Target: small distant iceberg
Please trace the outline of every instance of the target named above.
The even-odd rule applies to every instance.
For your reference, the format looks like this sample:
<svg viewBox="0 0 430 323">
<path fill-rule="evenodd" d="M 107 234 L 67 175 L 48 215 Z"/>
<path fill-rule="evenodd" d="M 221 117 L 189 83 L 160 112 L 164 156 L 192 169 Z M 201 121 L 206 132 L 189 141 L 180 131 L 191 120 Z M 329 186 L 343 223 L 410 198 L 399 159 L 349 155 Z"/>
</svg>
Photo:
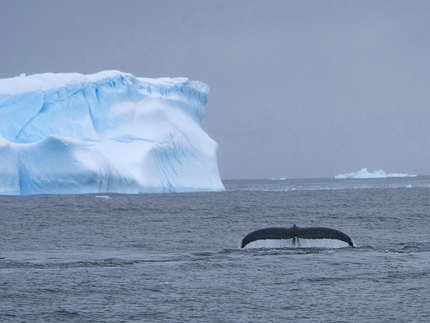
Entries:
<svg viewBox="0 0 430 323">
<path fill-rule="evenodd" d="M 388 176 L 386 177 L 417 177 L 417 175 L 413 175 L 400 173 L 391 173 L 386 175 Z"/>
<path fill-rule="evenodd" d="M 363 168 L 363 169 L 355 173 L 351 173 L 341 174 L 335 176 L 335 179 L 358 179 L 379 178 L 387 178 L 408 177 L 415 177 L 418 175 L 412 175 L 400 173 L 392 173 L 386 174 L 386 172 L 382 170 L 376 171 L 372 173 L 368 172 L 367 168 Z"/>
</svg>

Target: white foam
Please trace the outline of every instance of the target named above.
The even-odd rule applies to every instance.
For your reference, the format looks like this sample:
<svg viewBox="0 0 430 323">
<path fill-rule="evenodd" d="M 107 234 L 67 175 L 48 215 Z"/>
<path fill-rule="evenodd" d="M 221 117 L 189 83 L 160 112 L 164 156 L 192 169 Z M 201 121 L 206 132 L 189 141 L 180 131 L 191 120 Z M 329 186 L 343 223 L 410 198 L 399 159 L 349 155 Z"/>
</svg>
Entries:
<svg viewBox="0 0 430 323">
<path fill-rule="evenodd" d="M 107 199 L 111 199 L 111 197 L 106 195 L 98 195 L 94 197 L 97 197 L 95 198 Z"/>
<path fill-rule="evenodd" d="M 247 244 L 244 248 L 248 249 L 259 248 L 321 248 L 334 249 L 347 247 L 350 245 L 343 241 L 335 239 L 302 239 L 296 238 L 295 244 L 292 239 L 267 239 L 254 241 Z"/>
</svg>

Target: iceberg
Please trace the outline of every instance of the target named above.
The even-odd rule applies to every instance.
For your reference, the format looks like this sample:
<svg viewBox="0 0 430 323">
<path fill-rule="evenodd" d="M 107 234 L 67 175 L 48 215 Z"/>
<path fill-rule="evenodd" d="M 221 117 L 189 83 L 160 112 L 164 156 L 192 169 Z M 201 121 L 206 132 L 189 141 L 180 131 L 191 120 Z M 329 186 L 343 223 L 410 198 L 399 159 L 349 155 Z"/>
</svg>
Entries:
<svg viewBox="0 0 430 323">
<path fill-rule="evenodd" d="M 393 177 L 397 178 L 406 177 L 417 177 L 417 175 L 412 174 L 396 173 L 391 173 L 386 175 L 388 176 L 386 177 Z"/>
<path fill-rule="evenodd" d="M 117 71 L 106 71 L 90 75 L 84 75 L 76 73 L 60 74 L 46 73 L 0 80 L 0 195 L 106 193 L 147 193 L 209 191 L 219 191 L 224 190 L 219 174 L 216 156 L 218 146 L 201 127 L 200 123 L 205 113 L 204 107 L 208 100 L 209 88 L 203 83 L 182 78 L 163 78 L 157 79 L 141 78 Z"/>
<path fill-rule="evenodd" d="M 363 168 L 363 169 L 355 173 L 351 173 L 341 174 L 335 176 L 335 179 L 359 179 L 378 178 L 399 177 L 415 177 L 418 175 L 412 175 L 400 173 L 394 173 L 386 174 L 386 172 L 382 170 L 376 171 L 372 173 L 368 172 L 367 168 Z"/>
</svg>

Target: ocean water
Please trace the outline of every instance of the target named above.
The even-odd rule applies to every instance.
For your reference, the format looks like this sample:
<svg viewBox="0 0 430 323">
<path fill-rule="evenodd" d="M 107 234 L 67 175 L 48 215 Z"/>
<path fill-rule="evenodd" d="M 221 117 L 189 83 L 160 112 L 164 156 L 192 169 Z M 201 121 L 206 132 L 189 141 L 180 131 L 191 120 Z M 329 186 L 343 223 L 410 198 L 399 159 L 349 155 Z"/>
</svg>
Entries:
<svg viewBox="0 0 430 323">
<path fill-rule="evenodd" d="M 0 322 L 321 322 L 430 322 L 430 177 L 357 180 L 320 179 L 225 181 L 226 192 L 171 194 L 126 195 L 119 194 L 0 196 Z M 348 234 L 358 247 L 337 249 L 323 248 L 239 249 L 240 240 L 251 231 L 270 226 L 322 226 L 334 228 Z"/>
</svg>

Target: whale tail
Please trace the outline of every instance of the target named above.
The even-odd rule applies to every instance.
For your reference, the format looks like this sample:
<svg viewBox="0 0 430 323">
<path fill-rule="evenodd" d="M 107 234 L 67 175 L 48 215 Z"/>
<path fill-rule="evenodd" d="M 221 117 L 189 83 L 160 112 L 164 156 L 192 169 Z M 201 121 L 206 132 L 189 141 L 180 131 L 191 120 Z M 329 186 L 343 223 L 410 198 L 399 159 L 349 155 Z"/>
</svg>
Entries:
<svg viewBox="0 0 430 323">
<path fill-rule="evenodd" d="M 336 248 L 348 246 L 354 247 L 354 245 L 350 237 L 340 231 L 334 229 L 322 227 L 306 227 L 302 228 L 298 227 L 294 224 L 291 228 L 276 227 L 266 228 L 254 231 L 245 236 L 241 241 L 240 246 L 242 249 L 246 246 L 256 245 L 258 248 L 261 245 L 270 247 L 272 245 L 279 247 L 295 247 L 299 246 L 308 247 L 321 247 L 322 245 Z M 267 243 L 276 241 L 279 243 Z"/>
</svg>

